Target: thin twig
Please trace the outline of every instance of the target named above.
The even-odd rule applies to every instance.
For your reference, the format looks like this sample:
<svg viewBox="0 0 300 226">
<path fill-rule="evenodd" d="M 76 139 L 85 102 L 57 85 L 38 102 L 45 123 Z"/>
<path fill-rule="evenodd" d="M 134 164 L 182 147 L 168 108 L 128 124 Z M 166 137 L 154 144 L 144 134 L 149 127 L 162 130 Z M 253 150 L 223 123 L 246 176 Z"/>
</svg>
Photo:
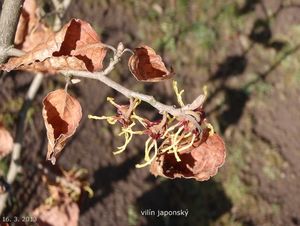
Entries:
<svg viewBox="0 0 300 226">
<path fill-rule="evenodd" d="M 59 1 L 57 0 L 52 0 L 52 2 L 54 6 L 57 13 L 56 12 L 54 22 L 53 29 L 54 31 L 58 31 L 61 27 L 62 23 L 61 20 L 62 16 L 61 15 L 62 7 L 63 7 Z"/>
<path fill-rule="evenodd" d="M 13 56 L 20 57 L 20 56 L 24 55 L 25 52 L 21 50 L 13 48 L 12 47 L 11 45 L 9 48 L 8 46 L 7 53 L 6 51 L 7 56 Z"/>
<path fill-rule="evenodd" d="M 123 86 L 107 77 L 106 76 L 114 69 L 116 64 L 119 62 L 121 57 L 124 52 L 122 48 L 117 48 L 117 52 L 111 60 L 109 64 L 106 69 L 100 72 L 77 71 L 73 70 L 64 70 L 59 72 L 65 75 L 69 75 L 97 80 L 112 88 L 122 94 L 128 98 L 134 98 L 139 99 L 149 104 L 158 110 L 162 114 L 165 112 L 177 117 L 180 116 L 184 117 L 191 121 L 200 130 L 201 130 L 199 126 L 198 127 L 196 121 L 193 116 L 194 115 L 189 114 L 189 111 L 193 110 L 197 107 L 201 106 L 205 100 L 205 96 L 201 95 L 190 105 L 183 106 L 182 108 L 177 108 L 173 106 L 166 105 L 158 101 L 152 96 L 133 91 Z M 123 44 L 118 44 L 121 45 Z"/>
<path fill-rule="evenodd" d="M 57 13 L 56 14 L 53 27 L 53 30 L 56 31 L 60 30 L 60 29 L 62 26 L 62 19 L 64 15 L 66 10 L 69 6 L 72 0 L 63 0 L 62 2 L 58 0 L 52 0 L 52 2 L 54 6 Z"/>
<path fill-rule="evenodd" d="M 8 47 L 0 46 L 0 58 L 6 58 L 12 56 L 16 56 L 18 57 L 24 55 L 24 51 L 14 48 L 13 47 L 12 45 Z"/>
<path fill-rule="evenodd" d="M 1 45 L 0 52 L 0 64 L 5 63 L 8 57 L 8 48 L 13 44 L 17 26 L 19 19 L 20 14 L 21 12 L 21 8 L 23 4 L 24 0 L 5 0 L 2 6 L 2 8 L 0 20 L 0 47 Z M 6 201 L 9 193 L 5 193 L 0 195 L 0 216 L 5 206 Z M 19 152 L 15 151 L 12 155 L 11 159 L 14 161 L 14 159 L 18 159 Z M 7 178 L 8 178 L 7 183 L 10 184 L 12 183 L 14 174 L 13 176 L 12 172 Z M 13 166 L 13 170 L 17 173 L 18 168 Z"/>
<path fill-rule="evenodd" d="M 184 117 L 190 121 L 196 126 L 199 131 L 201 131 L 201 129 L 194 117 L 190 112 L 194 110 L 203 104 L 206 98 L 205 95 L 200 95 L 190 104 L 188 104 L 180 108 L 175 107 L 170 105 L 166 105 L 158 101 L 152 96 L 133 91 L 110 79 L 110 78 L 106 77 L 110 72 L 114 70 L 115 66 L 120 62 L 121 57 L 124 53 L 128 51 L 128 49 L 125 49 L 122 43 L 119 43 L 117 49 L 111 47 L 114 51 L 114 55 L 109 64 L 103 71 L 99 72 L 78 71 L 72 70 L 63 70 L 59 72 L 63 73 L 61 74 L 98 80 L 99 81 L 119 92 L 128 98 L 136 98 L 146 102 L 158 110 L 162 114 L 165 112 L 177 117 L 179 116 Z M 11 51 L 15 51 L 17 49 L 11 48 Z M 108 48 L 108 45 L 104 46 Z"/>
<path fill-rule="evenodd" d="M 64 8 L 64 13 L 66 10 L 70 5 L 72 0 L 63 0 L 62 4 Z"/>
<path fill-rule="evenodd" d="M 24 126 L 26 118 L 27 113 L 36 94 L 39 88 L 43 78 L 43 74 L 42 73 L 38 73 L 34 78 L 29 88 L 26 96 L 25 101 L 19 113 L 17 128 L 16 132 L 15 141 L 12 152 L 11 161 L 10 163 L 6 181 L 10 185 L 13 183 L 17 175 L 20 171 L 21 166 L 19 164 L 19 160 L 21 152 L 22 145 L 24 134 Z M 3 212 L 8 195 L 9 194 L 5 193 L 0 195 L 0 214 Z"/>
</svg>

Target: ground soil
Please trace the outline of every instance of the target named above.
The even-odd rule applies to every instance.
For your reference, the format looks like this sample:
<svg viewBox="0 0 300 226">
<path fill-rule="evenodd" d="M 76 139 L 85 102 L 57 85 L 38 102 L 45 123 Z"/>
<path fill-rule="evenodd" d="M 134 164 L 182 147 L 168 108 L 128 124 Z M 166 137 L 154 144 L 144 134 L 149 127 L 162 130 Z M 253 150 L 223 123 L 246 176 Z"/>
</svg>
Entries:
<svg viewBox="0 0 300 226">
<path fill-rule="evenodd" d="M 234 16 L 229 21 L 243 20 L 243 26 L 233 24 L 228 35 L 225 30 L 209 50 L 200 54 L 190 33 L 182 35 L 180 29 L 182 16 L 187 24 L 192 23 L 198 18 L 198 11 L 207 13 L 209 25 L 218 29 L 217 11 L 221 12 L 227 10 L 226 6 L 230 4 L 225 1 L 205 11 L 196 3 L 185 6 L 189 13 L 178 11 L 176 1 L 162 1 L 158 3 L 149 0 L 144 3 L 137 1 L 84 1 L 74 0 L 64 21 L 74 17 L 89 21 L 102 36 L 103 41 L 114 46 L 121 40 L 131 48 L 141 43 L 155 44 L 158 50 L 168 63 L 173 63 L 177 78 L 186 90 L 187 99 L 191 100 L 201 91 L 204 84 L 209 86 L 210 92 L 206 107 L 208 117 L 224 138 L 227 145 L 228 153 L 227 161 L 217 177 L 201 183 L 189 180 L 168 180 L 152 177 L 147 168 L 137 169 L 133 166 L 142 160 L 143 154 L 142 139 L 134 140 L 122 155 L 114 156 L 112 152 L 120 143 L 119 137 L 115 136 L 116 131 L 104 122 L 87 120 L 87 114 L 102 115 L 113 111 L 106 101 L 106 96 L 114 96 L 123 101 L 122 97 L 102 84 L 86 80 L 71 88 L 70 92 L 78 98 L 84 110 L 81 124 L 73 139 L 68 143 L 63 154 L 58 162 L 61 167 L 69 169 L 75 166 L 85 168 L 90 172 L 88 179 L 95 194 L 93 198 L 84 197 L 80 202 L 80 225 L 244 225 L 300 225 L 300 199 L 297 194 L 300 183 L 300 143 L 298 138 L 300 131 L 300 111 L 299 69 L 293 59 L 299 58 L 297 45 L 286 37 L 282 38 L 282 34 L 289 35 L 290 27 L 300 23 L 300 14 L 299 1 L 289 7 L 281 7 L 277 0 L 234 1 Z M 13 188 L 13 195 L 7 213 L 20 214 L 28 213 L 48 195 L 34 164 L 40 161 L 45 162 L 47 143 L 41 113 L 41 101 L 50 90 L 64 86 L 64 80 L 58 77 L 50 77 L 45 80 L 32 106 L 33 116 L 27 124 L 24 140 L 24 149 L 21 161 L 24 169 Z M 154 95 L 160 100 L 170 104 L 174 102 L 170 83 L 139 85 L 131 76 L 126 68 L 127 56 L 123 62 L 110 76 L 125 86 Z M 1 102 L 8 102 L 24 96 L 33 76 L 29 74 L 11 73 L 4 78 L 0 92 Z M 168 217 L 142 216 L 140 210 L 189 210 L 188 217 Z M 171 38 L 162 32 L 161 24 L 176 23 L 180 24 L 172 30 Z M 156 117 L 154 110 L 143 104 L 142 111 L 148 117 Z M 14 121 L 17 117 L 18 107 L 10 107 L 6 111 L 12 115 Z M 15 123 L 10 123 L 11 130 L 15 130 Z M 5 105 L 1 103 L 0 107 L 3 111 Z M 173 40 L 169 46 L 168 38 Z M 176 52 L 172 49 L 173 41 Z"/>
</svg>

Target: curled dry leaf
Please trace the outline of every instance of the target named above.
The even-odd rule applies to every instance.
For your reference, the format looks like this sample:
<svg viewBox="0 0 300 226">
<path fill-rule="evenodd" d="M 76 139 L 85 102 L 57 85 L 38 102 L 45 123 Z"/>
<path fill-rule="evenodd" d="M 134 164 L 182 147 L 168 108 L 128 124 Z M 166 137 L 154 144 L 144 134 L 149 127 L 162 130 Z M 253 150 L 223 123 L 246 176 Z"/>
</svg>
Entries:
<svg viewBox="0 0 300 226">
<path fill-rule="evenodd" d="M 24 42 L 26 37 L 38 23 L 37 8 L 36 1 L 34 0 L 25 0 L 23 5 L 16 32 L 14 44 L 18 47 Z"/>
<path fill-rule="evenodd" d="M 86 22 L 79 19 L 72 19 L 69 23 L 64 26 L 58 33 L 48 33 L 47 36 L 43 42 L 37 45 L 21 57 L 16 57 L 10 58 L 6 64 L 2 65 L 2 69 L 7 71 L 16 70 L 24 70 L 47 73 L 56 73 L 60 70 L 87 70 L 92 72 L 103 69 L 103 61 L 106 54 L 106 49 L 100 41 L 100 39 L 89 23 Z"/>
<path fill-rule="evenodd" d="M 68 201 L 70 202 L 66 202 L 58 203 L 58 204 L 54 206 L 50 206 L 45 204 L 40 206 L 33 211 L 32 215 L 36 217 L 37 219 L 37 224 L 40 226 L 76 226 L 78 225 L 79 215 L 79 209 L 78 205 L 74 202 Z"/>
<path fill-rule="evenodd" d="M 201 143 L 199 146 L 190 148 L 178 154 L 181 160 L 182 161 L 177 162 L 175 157 L 173 153 L 163 153 L 157 157 L 152 163 L 150 168 L 150 172 L 156 176 L 161 176 L 173 179 L 174 178 L 193 178 L 199 181 L 209 180 L 208 179 L 213 176 L 217 173 L 219 167 L 221 167 L 225 160 L 226 154 L 225 144 L 220 136 L 216 134 L 207 137 L 205 142 Z"/>
<path fill-rule="evenodd" d="M 9 132 L 5 129 L 3 125 L 0 122 L 0 158 L 5 156 L 11 152 L 13 147 L 13 139 Z"/>
<path fill-rule="evenodd" d="M 25 0 L 23 6 L 18 24 L 14 43 L 16 47 L 26 52 L 30 51 L 35 47 L 45 41 L 50 34 L 54 33 L 48 27 L 40 22 L 39 8 L 38 10 L 36 0 Z"/>
<path fill-rule="evenodd" d="M 47 160 L 51 160 L 52 164 L 55 164 L 56 158 L 65 146 L 67 139 L 71 137 L 75 132 L 77 128 L 82 117 L 82 110 L 79 102 L 75 98 L 70 95 L 63 89 L 59 89 L 49 93 L 43 100 L 43 109 L 42 113 L 47 132 L 48 144 Z"/>
<path fill-rule="evenodd" d="M 134 50 L 134 54 L 130 57 L 128 64 L 129 68 L 131 72 L 137 80 L 141 81 L 150 82 L 158 82 L 163 80 L 168 79 L 172 76 L 172 72 L 168 71 L 160 56 L 156 54 L 154 50 L 146 45 L 142 45 Z"/>
</svg>

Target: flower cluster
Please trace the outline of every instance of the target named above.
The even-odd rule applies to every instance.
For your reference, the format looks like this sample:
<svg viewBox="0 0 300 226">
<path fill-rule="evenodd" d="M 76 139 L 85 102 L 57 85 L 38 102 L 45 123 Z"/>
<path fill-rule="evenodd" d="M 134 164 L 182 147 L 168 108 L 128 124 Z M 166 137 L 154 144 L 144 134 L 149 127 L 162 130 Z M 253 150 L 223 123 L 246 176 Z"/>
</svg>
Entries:
<svg viewBox="0 0 300 226">
<path fill-rule="evenodd" d="M 216 174 L 218 168 L 223 164 L 225 157 L 225 147 L 221 138 L 215 134 L 212 125 L 206 120 L 202 101 L 199 106 L 193 106 L 189 108 L 184 105 L 182 98 L 183 90 L 179 91 L 176 82 L 173 82 L 173 86 L 178 102 L 182 109 L 186 109 L 186 113 L 179 116 L 173 116 L 166 112 L 162 113 L 162 119 L 155 121 L 151 121 L 136 114 L 136 109 L 141 101 L 137 99 L 130 99 L 129 105 L 120 105 L 114 102 L 114 99 L 109 97 L 108 101 L 117 108 L 117 114 L 112 116 L 95 116 L 89 115 L 89 119 L 105 120 L 112 125 L 121 124 L 121 130 L 118 136 L 124 136 L 125 140 L 124 145 L 118 147 L 114 154 L 119 154 L 124 151 L 134 135 L 146 135 L 148 138 L 145 143 L 144 156 L 144 161 L 135 167 L 140 168 L 151 165 L 150 170 L 154 175 L 158 175 L 170 178 L 183 177 L 190 178 L 194 178 L 198 180 L 205 180 Z M 197 149 L 207 146 L 200 154 Z M 206 97 L 206 90 L 204 92 Z"/>
</svg>

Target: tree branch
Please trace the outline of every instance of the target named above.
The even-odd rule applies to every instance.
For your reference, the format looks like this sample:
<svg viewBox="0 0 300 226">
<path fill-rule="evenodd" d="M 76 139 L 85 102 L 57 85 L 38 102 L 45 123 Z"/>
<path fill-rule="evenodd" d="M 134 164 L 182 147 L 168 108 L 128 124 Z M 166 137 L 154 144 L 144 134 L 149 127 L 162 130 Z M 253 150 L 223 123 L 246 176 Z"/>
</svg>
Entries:
<svg viewBox="0 0 300 226">
<path fill-rule="evenodd" d="M 15 179 L 17 174 L 20 172 L 21 166 L 19 165 L 19 161 L 24 134 L 24 126 L 28 109 L 30 108 L 32 101 L 34 98 L 39 88 L 43 78 L 43 74 L 42 73 L 38 73 L 34 78 L 28 90 L 25 100 L 24 105 L 23 103 L 22 108 L 19 113 L 18 121 L 15 139 L 14 142 L 11 159 L 7 176 L 7 182 L 10 186 L 11 185 Z M 7 200 L 8 193 L 5 193 L 0 195 L 0 214 L 2 213 L 5 207 L 6 200 Z"/>
<path fill-rule="evenodd" d="M 192 122 L 201 132 L 201 129 L 194 117 L 192 111 L 203 104 L 205 100 L 205 95 L 201 95 L 196 98 L 192 104 L 179 108 L 173 107 L 175 106 L 166 105 L 158 101 L 152 96 L 147 95 L 137 92 L 131 90 L 127 88 L 112 80 L 106 76 L 114 69 L 116 64 L 119 62 L 121 57 L 125 51 L 122 43 L 120 43 L 117 50 L 106 69 L 100 72 L 77 71 L 73 70 L 67 70 L 59 71 L 63 74 L 66 75 L 86 78 L 98 80 L 108 86 L 122 94 L 128 98 L 136 98 L 148 103 L 155 108 L 161 113 L 166 112 L 176 117 L 181 116 L 186 118 Z"/>
<path fill-rule="evenodd" d="M 54 31 L 58 31 L 62 26 L 62 20 L 61 20 L 64 15 L 66 10 L 69 6 L 72 0 L 65 0 L 61 1 L 57 0 L 52 0 L 52 4 L 54 5 L 56 11 L 57 11 L 54 22 L 53 29 Z"/>
<path fill-rule="evenodd" d="M 23 104 L 19 114 L 17 127 L 15 141 L 12 152 L 11 160 L 7 176 L 7 182 L 10 186 L 13 183 L 18 173 L 20 172 L 21 168 L 19 164 L 24 134 L 24 127 L 27 113 L 38 90 L 41 84 L 44 77 L 42 73 L 37 73 L 32 81 L 27 93 L 24 104 Z M 3 15 L 8 18 L 10 17 L 14 17 L 17 12 L 15 11 L 12 12 L 9 7 L 17 7 L 13 4 L 17 4 L 19 1 L 20 7 L 18 7 L 20 10 L 24 0 L 5 0 L 2 11 L 1 16 L 0 27 L 0 31 L 2 31 L 0 35 L 0 41 L 6 36 L 1 34 L 6 34 L 9 32 L 13 33 L 11 40 L 11 42 L 4 43 L 0 43 L 0 59 L 6 59 L 1 62 L 0 63 L 4 63 L 9 56 L 21 56 L 26 53 L 21 50 L 13 48 L 13 45 L 15 33 L 16 30 L 20 12 L 16 18 L 16 25 L 13 30 L 7 29 L 12 27 L 9 24 L 13 22 L 3 22 L 5 29 L 1 30 L 2 22 L 1 24 Z M 8 193 L 7 192 L 0 195 L 0 216 L 5 208 L 6 201 L 8 197 Z M 72 0 L 64 0 L 63 4 L 64 8 L 61 14 L 62 16 L 65 12 L 65 9 L 67 9 L 71 1 Z M 60 29 L 57 24 L 55 29 Z M 9 8 L 9 15 L 7 15 L 7 11 Z"/>
<path fill-rule="evenodd" d="M 78 71 L 72 70 L 62 70 L 59 72 L 67 76 L 72 76 L 85 78 L 97 80 L 101 82 L 122 94 L 128 98 L 136 98 L 148 103 L 155 108 L 161 113 L 166 112 L 176 117 L 180 116 L 185 118 L 192 122 L 197 128 L 201 133 L 201 129 L 199 125 L 193 112 L 196 108 L 200 107 L 204 103 L 206 96 L 202 94 L 197 97 L 191 104 L 188 104 L 180 108 L 177 108 L 173 106 L 164 104 L 156 100 L 153 96 L 147 95 L 131 90 L 112 80 L 106 76 L 111 72 L 120 61 L 122 56 L 126 52 L 132 52 L 128 49 L 125 49 L 122 43 L 119 44 L 116 50 L 113 46 L 105 45 L 115 53 L 109 64 L 103 71 L 99 72 Z M 23 55 L 25 52 L 12 48 L 8 51 L 12 55 Z"/>
<path fill-rule="evenodd" d="M 13 44 L 19 18 L 24 0 L 5 0 L 3 4 L 0 19 L 0 64 L 6 62 L 10 48 Z M 0 195 L 0 214 L 1 214 L 5 206 L 6 201 L 8 196 L 8 192 Z M 20 151 L 15 151 L 12 155 L 11 161 L 14 162 L 14 159 L 18 159 Z M 8 178 L 7 182 L 10 184 L 12 183 L 14 175 L 11 173 Z M 12 165 L 13 171 L 17 172 L 17 167 L 13 166 Z M 20 147 L 14 146 L 15 149 Z"/>
<path fill-rule="evenodd" d="M 5 0 L 2 6 L 2 10 L 0 20 L 0 45 L 3 49 L 7 48 L 12 45 L 13 45 L 14 41 L 15 34 L 21 11 L 21 10 L 24 0 Z M 7 56 L 0 54 L 0 63 L 5 63 L 6 59 L 7 61 Z"/>
<path fill-rule="evenodd" d="M 0 46 L 0 58 L 7 58 L 13 56 L 14 56 L 18 57 L 23 55 L 26 53 L 23 51 L 12 47 L 14 46 L 12 45 L 8 47 L 6 47 Z"/>
</svg>

